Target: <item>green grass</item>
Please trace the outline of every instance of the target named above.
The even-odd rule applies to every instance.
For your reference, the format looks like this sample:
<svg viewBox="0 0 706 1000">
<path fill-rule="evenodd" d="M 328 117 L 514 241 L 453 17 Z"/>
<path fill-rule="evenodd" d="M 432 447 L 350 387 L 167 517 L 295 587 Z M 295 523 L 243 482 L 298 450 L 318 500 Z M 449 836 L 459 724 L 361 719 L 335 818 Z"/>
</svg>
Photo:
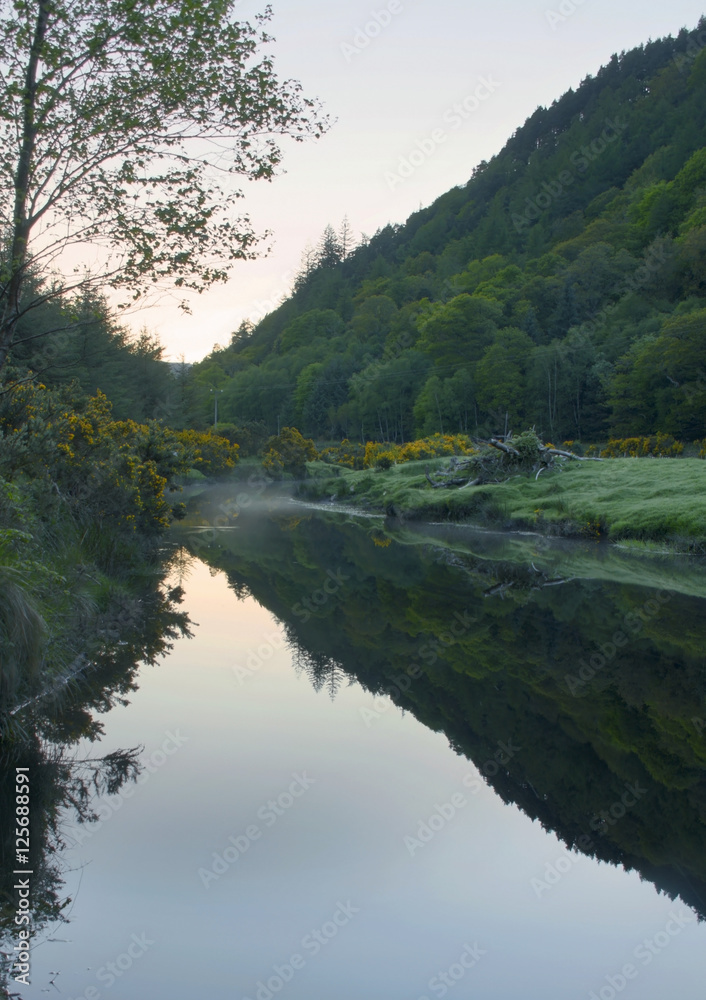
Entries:
<svg viewBox="0 0 706 1000">
<path fill-rule="evenodd" d="M 530 528 L 549 533 L 591 537 L 606 536 L 615 541 L 625 539 L 664 543 L 689 549 L 706 549 L 706 462 L 696 459 L 643 459 L 611 459 L 602 462 L 566 463 L 560 471 L 543 472 L 538 481 L 518 476 L 503 484 L 433 490 L 424 476 L 424 469 L 444 466 L 446 460 L 406 463 L 384 472 L 376 470 L 358 472 L 335 470 L 321 462 L 309 464 L 311 478 L 304 487 L 304 495 L 314 499 L 334 499 L 373 510 L 420 519 L 449 519 L 508 528 Z"/>
</svg>

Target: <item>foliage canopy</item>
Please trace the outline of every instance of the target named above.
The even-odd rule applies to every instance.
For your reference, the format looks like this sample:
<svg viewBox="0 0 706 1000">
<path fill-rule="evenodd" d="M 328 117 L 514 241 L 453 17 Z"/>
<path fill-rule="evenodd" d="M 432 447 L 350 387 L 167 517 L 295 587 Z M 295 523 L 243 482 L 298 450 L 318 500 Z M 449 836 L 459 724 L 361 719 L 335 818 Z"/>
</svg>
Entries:
<svg viewBox="0 0 706 1000">
<path fill-rule="evenodd" d="M 272 13 L 269 7 L 252 24 L 234 19 L 234 0 L 0 0 L 0 218 L 6 249 L 0 273 L 0 368 L 4 364 L 18 320 L 28 308 L 67 287 L 67 282 L 45 285 L 37 296 L 24 296 L 30 267 L 46 278 L 57 268 L 66 269 L 67 251 L 79 245 L 92 247 L 92 270 L 84 259 L 68 280 L 68 289 L 98 282 L 127 290 L 133 299 L 166 278 L 179 287 L 201 290 L 225 278 L 234 261 L 254 256 L 259 239 L 246 216 L 238 217 L 235 207 L 243 192 L 232 185 L 232 176 L 270 180 L 283 157 L 277 137 L 289 136 L 297 140 L 320 135 L 327 125 L 316 102 L 304 97 L 299 83 L 277 79 L 271 57 L 260 50 L 273 40 L 264 29 Z"/>
</svg>

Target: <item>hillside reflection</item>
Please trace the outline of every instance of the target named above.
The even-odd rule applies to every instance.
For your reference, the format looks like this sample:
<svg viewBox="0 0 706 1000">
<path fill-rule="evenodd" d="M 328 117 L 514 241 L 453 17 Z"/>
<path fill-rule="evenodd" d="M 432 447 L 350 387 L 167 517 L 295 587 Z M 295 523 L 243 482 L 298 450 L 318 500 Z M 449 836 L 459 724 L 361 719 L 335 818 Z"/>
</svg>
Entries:
<svg viewBox="0 0 706 1000">
<path fill-rule="evenodd" d="M 371 726 L 393 703 L 448 739 L 451 749 L 472 761 L 496 793 L 557 834 L 568 847 L 639 874 L 706 917 L 706 776 L 705 709 L 706 570 L 668 558 L 627 556 L 589 544 L 554 546 L 536 538 L 511 539 L 441 528 L 416 529 L 369 519 L 315 512 L 289 503 L 272 502 L 269 510 L 242 514 L 221 529 L 204 530 L 218 518 L 220 493 L 212 491 L 194 502 L 178 536 L 192 555 L 225 572 L 236 597 L 252 595 L 283 623 L 296 667 L 307 674 L 315 688 L 334 697 L 341 686 L 356 681 L 379 697 L 364 722 Z"/>
</svg>

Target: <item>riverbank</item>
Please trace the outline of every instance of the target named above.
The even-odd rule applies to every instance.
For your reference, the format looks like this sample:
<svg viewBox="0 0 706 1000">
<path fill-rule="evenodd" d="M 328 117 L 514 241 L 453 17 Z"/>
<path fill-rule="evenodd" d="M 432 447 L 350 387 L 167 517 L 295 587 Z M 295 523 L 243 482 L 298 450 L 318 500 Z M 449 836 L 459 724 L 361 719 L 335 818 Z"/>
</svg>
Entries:
<svg viewBox="0 0 706 1000">
<path fill-rule="evenodd" d="M 10 485 L 0 477 L 0 749 L 6 750 L 12 743 L 25 743 L 33 729 L 22 720 L 24 710 L 41 703 L 42 712 L 50 711 L 80 681 L 92 673 L 94 692 L 122 665 L 124 671 L 166 647 L 167 633 L 177 634 L 179 593 L 164 582 L 168 561 L 164 551 L 163 531 L 148 533 L 103 523 L 97 517 L 80 517 L 80 506 L 30 480 Z"/>
<path fill-rule="evenodd" d="M 424 472 L 447 466 L 448 459 L 410 462 L 384 470 L 354 471 L 317 462 L 308 463 L 309 478 L 300 485 L 300 496 L 321 501 L 328 500 L 407 519 L 461 521 L 508 530 L 531 530 L 553 535 L 651 543 L 682 551 L 706 553 L 706 463 L 699 459 L 642 459 L 608 459 L 601 462 L 567 462 L 559 469 L 547 471 L 537 480 L 517 475 L 504 483 L 468 487 L 432 488 Z"/>
<path fill-rule="evenodd" d="M 157 610 L 172 600 L 159 591 L 158 580 L 162 564 L 161 541 L 168 526 L 186 511 L 178 496 L 177 480 L 193 467 L 218 475 L 235 467 L 238 452 L 227 441 L 195 432 L 174 432 L 153 421 L 146 424 L 112 420 L 111 404 L 101 392 L 88 399 L 71 386 L 57 390 L 30 381 L 14 383 L 0 393 L 0 742 L 22 732 L 12 721 L 22 707 L 73 682 L 88 665 L 125 652 L 134 637 L 136 645 L 147 621 L 158 619 Z"/>
</svg>

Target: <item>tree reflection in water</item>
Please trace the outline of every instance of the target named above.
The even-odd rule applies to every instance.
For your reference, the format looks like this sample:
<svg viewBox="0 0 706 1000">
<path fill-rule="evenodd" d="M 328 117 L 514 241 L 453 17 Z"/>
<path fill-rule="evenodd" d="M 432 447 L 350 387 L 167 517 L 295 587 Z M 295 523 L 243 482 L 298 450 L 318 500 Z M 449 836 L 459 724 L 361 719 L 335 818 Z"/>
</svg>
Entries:
<svg viewBox="0 0 706 1000">
<path fill-rule="evenodd" d="M 706 716 L 706 567 L 680 559 L 635 557 L 586 543 L 553 547 L 543 539 L 464 533 L 452 528 L 418 527 L 312 512 L 293 520 L 278 510 L 240 515 L 238 532 L 217 532 L 210 542 L 189 531 L 189 524 L 212 523 L 220 495 L 216 492 L 196 501 L 179 531 L 187 546 L 211 566 L 224 571 L 237 598 L 251 594 L 282 623 L 296 668 L 305 671 L 315 688 L 334 697 L 344 682 L 356 682 L 413 715 L 430 729 L 445 732 L 452 749 L 475 763 L 486 781 L 504 801 L 514 803 L 572 848 L 639 874 L 706 916 L 706 726 L 701 722 Z M 332 570 L 347 582 L 305 617 L 297 611 L 303 596 L 314 594 Z M 482 764 L 493 759 L 500 739 L 524 748 L 489 773 Z M 612 641 L 622 629 L 628 638 L 620 647 Z M 585 682 L 574 683 L 583 665 Z M 392 544 L 379 545 L 383 532 Z"/>
<path fill-rule="evenodd" d="M 116 750 L 104 756 L 79 754 L 77 747 L 81 741 L 98 742 L 104 732 L 99 716 L 118 704 L 126 704 L 129 693 L 137 689 L 136 673 L 142 664 L 153 664 L 171 649 L 175 638 L 191 635 L 188 616 L 177 608 L 183 597 L 181 586 L 165 582 L 177 572 L 181 579 L 188 570 L 189 557 L 179 548 L 164 550 L 161 563 L 147 567 L 142 588 L 129 596 L 122 593 L 100 619 L 96 631 L 85 639 L 92 658 L 84 662 L 82 669 L 31 692 L 21 705 L 6 703 L 0 713 L 0 908 L 0 996 L 11 981 L 10 968 L 18 930 L 15 920 L 17 910 L 16 875 L 15 784 L 16 768 L 27 768 L 30 781 L 29 863 L 25 866 L 31 873 L 31 924 L 33 945 L 41 932 L 50 933 L 51 925 L 67 921 L 71 900 L 63 896 L 65 867 L 61 854 L 66 845 L 61 829 L 68 816 L 82 824 L 98 820 L 94 805 L 104 796 L 113 795 L 140 776 L 142 747 Z"/>
</svg>

